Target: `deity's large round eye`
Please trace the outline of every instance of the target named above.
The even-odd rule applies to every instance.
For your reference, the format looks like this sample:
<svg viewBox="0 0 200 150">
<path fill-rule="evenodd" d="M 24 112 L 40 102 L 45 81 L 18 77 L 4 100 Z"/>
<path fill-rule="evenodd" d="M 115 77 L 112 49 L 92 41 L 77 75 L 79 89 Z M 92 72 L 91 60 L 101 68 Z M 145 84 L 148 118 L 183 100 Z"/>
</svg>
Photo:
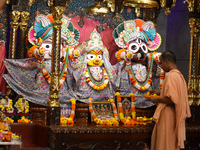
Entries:
<svg viewBox="0 0 200 150">
<path fill-rule="evenodd" d="M 100 59 L 98 60 L 102 60 L 102 55 L 97 55 L 97 57 Z"/>
<path fill-rule="evenodd" d="M 94 60 L 96 57 L 96 55 L 92 54 L 87 54 L 87 59 L 92 60 Z"/>
<path fill-rule="evenodd" d="M 140 46 L 140 47 L 145 54 L 149 53 L 148 52 L 148 48 L 146 44 L 144 43 L 143 42 Z"/>
<path fill-rule="evenodd" d="M 130 44 L 128 48 L 130 50 L 134 53 L 136 53 L 139 49 L 139 45 L 135 42 L 134 42 Z"/>
<path fill-rule="evenodd" d="M 52 44 L 48 43 L 43 43 L 41 47 L 45 49 L 44 50 L 50 51 L 51 49 L 52 51 Z"/>
</svg>

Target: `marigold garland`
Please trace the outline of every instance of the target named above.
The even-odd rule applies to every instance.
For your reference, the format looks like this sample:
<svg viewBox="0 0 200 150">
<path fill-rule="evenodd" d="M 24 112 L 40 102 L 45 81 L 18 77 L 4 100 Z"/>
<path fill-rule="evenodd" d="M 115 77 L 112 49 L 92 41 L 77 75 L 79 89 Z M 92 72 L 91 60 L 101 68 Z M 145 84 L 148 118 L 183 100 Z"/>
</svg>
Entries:
<svg viewBox="0 0 200 150">
<path fill-rule="evenodd" d="M 90 85 L 89 86 L 96 90 L 103 90 L 107 85 L 109 81 L 108 75 L 105 68 L 103 67 L 104 80 L 102 84 L 100 85 L 98 85 L 92 82 L 92 78 L 91 80 L 88 70 L 86 70 L 85 74 L 86 78 L 86 82 Z"/>
<path fill-rule="evenodd" d="M 160 79 L 160 89 L 162 89 L 163 82 L 165 77 L 165 73 L 161 68 Z"/>
<path fill-rule="evenodd" d="M 152 122 L 153 118 L 151 117 L 152 118 L 148 118 L 145 116 L 143 117 L 137 117 L 136 120 L 136 124 L 140 124 L 145 125 Z"/>
<path fill-rule="evenodd" d="M 8 111 L 6 112 L 10 111 L 13 104 L 12 99 L 8 100 L 9 102 L 8 108 L 7 106 L 5 109 L 5 111 Z"/>
<path fill-rule="evenodd" d="M 122 105 L 121 100 L 121 96 L 119 92 L 117 92 L 116 91 L 115 96 L 117 96 L 117 100 L 119 111 L 119 117 L 121 121 L 124 125 L 134 125 L 135 123 L 136 118 L 135 105 L 135 96 L 132 92 L 129 96 L 131 97 L 131 110 L 132 120 L 131 117 L 124 118 Z"/>
<path fill-rule="evenodd" d="M 4 122 L 7 123 L 13 123 L 14 121 L 14 120 L 8 117 L 7 116 Z"/>
<path fill-rule="evenodd" d="M 108 101 L 112 103 L 111 104 L 113 108 L 114 116 L 116 118 L 108 119 L 104 119 L 104 120 L 97 118 L 92 106 L 92 98 L 90 98 L 88 99 L 89 105 L 89 110 L 91 114 L 92 118 L 97 125 L 104 125 L 109 126 L 113 125 L 114 126 L 118 126 L 119 124 L 118 120 L 117 122 L 118 118 L 118 117 L 115 104 L 113 99 L 109 99 Z"/>
<path fill-rule="evenodd" d="M 74 123 L 73 119 L 74 120 L 76 105 L 76 100 L 74 99 L 70 99 L 71 105 L 71 113 L 69 118 L 67 118 L 63 115 L 61 115 L 60 120 L 60 125 L 73 125 Z"/>
<path fill-rule="evenodd" d="M 119 62 L 122 61 L 121 57 L 121 53 L 126 51 L 126 49 L 122 48 L 124 49 L 121 49 L 117 52 L 116 57 Z"/>
<path fill-rule="evenodd" d="M 145 91 L 145 90 L 149 89 L 152 79 L 152 72 L 153 58 L 153 53 L 151 53 L 149 57 L 149 60 L 151 60 L 150 64 L 148 68 L 149 75 L 147 76 L 150 76 L 146 78 L 147 81 L 143 86 L 139 84 L 139 83 L 135 78 L 131 69 L 132 69 L 132 67 L 128 67 L 130 68 L 128 71 L 129 78 L 134 86 L 139 90 L 141 91 Z M 129 62 L 127 62 L 127 65 L 131 65 L 131 63 Z"/>
<path fill-rule="evenodd" d="M 29 57 L 33 57 L 33 52 L 38 46 L 35 45 L 33 46 L 29 49 L 28 54 Z"/>
<path fill-rule="evenodd" d="M 3 103 L 0 103 L 0 108 L 3 112 L 5 108 L 2 104 Z"/>
<path fill-rule="evenodd" d="M 17 102 L 19 109 L 23 112 L 28 113 L 29 111 L 29 103 L 30 102 L 26 101 L 26 105 L 24 109 L 22 106 L 22 98 L 19 98 Z"/>
<path fill-rule="evenodd" d="M 65 62 L 63 66 L 64 69 L 61 73 L 59 77 L 59 86 L 61 86 L 64 82 L 67 76 L 67 65 L 68 67 L 67 63 L 68 65 L 67 61 L 69 61 L 65 59 Z M 42 68 L 43 77 L 44 76 L 46 80 L 50 85 L 51 79 L 50 74 L 48 73 L 44 65 Z M 67 51 L 66 56 L 67 59 L 68 57 L 68 55 L 69 47 L 66 47 L 65 51 Z"/>
<path fill-rule="evenodd" d="M 16 122 L 21 123 L 31 123 L 31 120 L 26 118 L 24 117 L 26 116 L 22 116 L 21 119 L 20 119 Z"/>
</svg>

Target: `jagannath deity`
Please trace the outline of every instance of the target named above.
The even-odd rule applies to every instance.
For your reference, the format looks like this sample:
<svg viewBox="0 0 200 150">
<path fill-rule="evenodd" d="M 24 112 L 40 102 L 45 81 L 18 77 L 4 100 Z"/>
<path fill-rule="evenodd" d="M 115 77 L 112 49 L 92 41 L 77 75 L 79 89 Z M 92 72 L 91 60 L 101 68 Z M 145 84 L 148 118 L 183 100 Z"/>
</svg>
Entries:
<svg viewBox="0 0 200 150">
<path fill-rule="evenodd" d="M 119 87 L 117 91 L 122 95 L 129 95 L 130 93 L 134 93 L 136 97 L 135 99 L 136 107 L 143 108 L 149 107 L 153 105 L 149 100 L 143 97 L 149 90 L 154 89 L 160 88 L 160 84 L 162 84 L 162 79 L 160 79 L 160 75 L 162 74 L 162 70 L 159 65 L 159 59 L 161 54 L 154 51 L 158 49 L 161 43 L 161 36 L 157 33 L 153 22 L 149 21 L 146 22 L 140 19 L 136 19 L 134 20 L 129 20 L 124 22 L 120 24 L 115 28 L 113 32 L 113 36 L 117 45 L 122 49 L 116 52 L 116 56 L 119 62 L 116 66 L 116 68 L 118 71 L 118 75 L 120 78 Z"/>
<path fill-rule="evenodd" d="M 80 50 L 81 56 L 80 60 L 79 76 L 77 79 L 77 84 L 76 93 L 79 97 L 79 100 L 83 102 L 88 102 L 88 98 L 92 98 L 94 102 L 95 101 L 106 101 L 111 98 L 113 98 L 114 92 L 113 86 L 116 74 L 116 73 L 109 61 L 109 54 L 107 48 L 106 48 L 101 40 L 101 37 L 99 33 L 94 29 L 90 36 L 90 40 L 84 42 L 79 46 L 76 48 Z"/>
<path fill-rule="evenodd" d="M 26 47 L 30 47 L 28 51 L 28 56 L 31 58 L 21 59 L 6 59 L 4 62 L 9 74 L 5 74 L 4 77 L 7 82 L 12 89 L 27 100 L 37 104 L 46 105 L 49 98 L 49 88 L 51 80 L 51 65 L 52 55 L 53 23 L 54 20 L 52 14 L 46 16 L 41 14 L 37 16 L 36 15 L 36 19 L 29 31 L 28 38 L 29 43 Z M 72 98 L 77 98 L 76 95 L 71 88 L 72 88 L 74 82 L 73 73 L 72 75 L 73 70 L 77 69 L 77 59 L 79 56 L 79 51 L 75 50 L 74 47 L 77 46 L 80 35 L 78 30 L 74 27 L 70 19 L 63 15 L 61 28 L 60 63 L 60 67 L 59 84 L 60 88 L 59 97 L 59 101 L 68 101 Z"/>
</svg>

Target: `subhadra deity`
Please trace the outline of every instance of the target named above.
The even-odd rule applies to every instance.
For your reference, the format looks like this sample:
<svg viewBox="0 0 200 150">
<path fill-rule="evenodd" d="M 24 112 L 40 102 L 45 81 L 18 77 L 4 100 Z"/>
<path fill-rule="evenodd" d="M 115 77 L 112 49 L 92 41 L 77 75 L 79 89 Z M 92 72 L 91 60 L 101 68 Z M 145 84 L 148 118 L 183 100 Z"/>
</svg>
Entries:
<svg viewBox="0 0 200 150">
<path fill-rule="evenodd" d="M 119 87 L 117 91 L 122 95 L 129 95 L 130 93 L 134 93 L 136 97 L 135 100 L 135 106 L 139 108 L 145 108 L 155 105 L 150 101 L 142 96 L 152 89 L 156 89 L 160 88 L 160 83 L 162 86 L 163 78 L 163 72 L 159 65 L 159 58 L 162 53 L 153 52 L 158 49 L 161 43 L 161 36 L 157 33 L 153 22 L 149 21 L 146 22 L 140 19 L 136 19 L 134 20 L 129 20 L 124 22 L 120 24 L 115 28 L 113 32 L 113 36 L 117 45 L 121 48 L 116 54 L 116 56 L 119 62 L 116 66 L 120 80 Z"/>
<path fill-rule="evenodd" d="M 92 98 L 94 102 L 95 101 L 106 101 L 114 96 L 114 92 L 112 84 L 113 84 L 115 79 L 116 73 L 109 61 L 109 54 L 107 48 L 106 48 L 101 40 L 101 37 L 99 33 L 95 30 L 91 33 L 90 38 L 90 40 L 84 42 L 76 48 L 82 52 L 80 52 L 82 55 L 80 60 L 79 60 L 81 65 L 80 66 L 79 70 L 80 74 L 79 78 L 77 80 L 77 84 L 76 93 L 79 97 L 79 100 L 86 103 L 88 102 L 88 98 Z"/>
<path fill-rule="evenodd" d="M 33 26 L 30 28 L 28 36 L 29 44 L 31 47 L 28 52 L 30 58 L 22 59 L 6 59 L 4 62 L 9 74 L 5 74 L 4 77 L 7 82 L 12 89 L 20 95 L 21 95 L 29 101 L 42 105 L 46 105 L 49 98 L 49 88 L 51 80 L 51 64 L 52 50 L 53 28 L 53 18 L 52 14 L 46 16 L 41 14 L 37 16 Z M 69 18 L 63 15 L 62 22 L 61 31 L 60 68 L 59 82 L 60 88 L 59 97 L 59 101 L 68 101 L 72 98 L 77 98 L 76 94 L 73 92 L 72 88 L 74 80 L 73 75 L 70 73 L 77 68 L 77 57 L 79 57 L 79 51 L 73 49 L 78 43 L 80 35 L 78 30 L 74 27 Z"/>
</svg>

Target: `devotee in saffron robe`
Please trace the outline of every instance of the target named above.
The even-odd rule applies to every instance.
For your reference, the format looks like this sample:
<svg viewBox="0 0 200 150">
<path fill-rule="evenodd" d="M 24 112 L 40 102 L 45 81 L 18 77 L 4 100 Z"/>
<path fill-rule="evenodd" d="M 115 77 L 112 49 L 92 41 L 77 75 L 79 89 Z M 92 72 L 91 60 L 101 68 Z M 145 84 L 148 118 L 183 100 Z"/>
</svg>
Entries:
<svg viewBox="0 0 200 150">
<path fill-rule="evenodd" d="M 156 122 L 152 135 L 151 150 L 179 150 L 180 148 L 184 148 L 184 141 L 186 140 L 185 119 L 191 116 L 191 114 L 188 100 L 187 87 L 186 83 L 184 78 L 180 72 L 177 68 L 176 63 L 176 58 L 172 51 L 167 51 L 162 54 L 160 59 L 160 63 L 162 68 L 165 72 L 168 72 L 164 80 L 162 88 L 160 94 L 160 98 L 156 97 L 151 97 L 150 99 L 152 102 L 157 104 L 157 107 L 155 112 L 153 118 Z M 149 91 L 152 93 L 158 93 L 158 91 Z"/>
</svg>

